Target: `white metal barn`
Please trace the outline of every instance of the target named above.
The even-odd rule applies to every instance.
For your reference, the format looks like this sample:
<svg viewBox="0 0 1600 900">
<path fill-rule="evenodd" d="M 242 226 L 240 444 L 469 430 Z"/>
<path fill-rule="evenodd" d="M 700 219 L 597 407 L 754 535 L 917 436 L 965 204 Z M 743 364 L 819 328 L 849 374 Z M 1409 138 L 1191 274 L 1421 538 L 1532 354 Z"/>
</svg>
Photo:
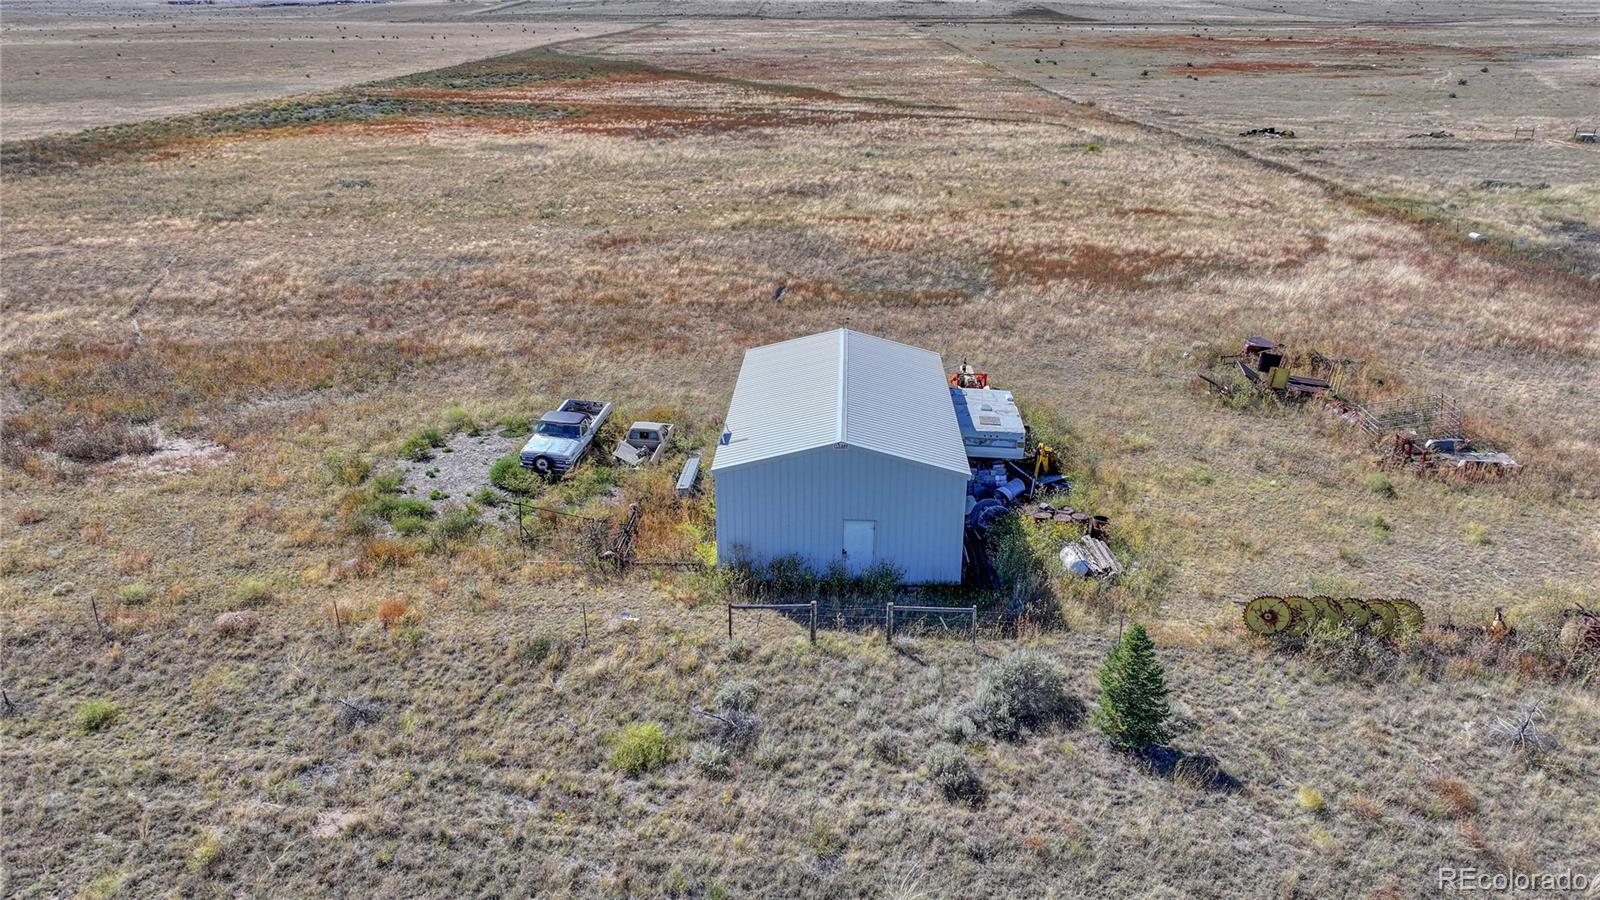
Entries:
<svg viewBox="0 0 1600 900">
<path fill-rule="evenodd" d="M 878 560 L 892 563 L 913 583 L 956 582 L 961 578 L 966 487 L 970 472 L 940 357 L 937 353 L 843 329 L 747 350 L 711 468 L 715 481 L 718 559 L 764 562 L 786 555 L 800 555 L 820 572 L 837 560 L 857 575 Z"/>
</svg>

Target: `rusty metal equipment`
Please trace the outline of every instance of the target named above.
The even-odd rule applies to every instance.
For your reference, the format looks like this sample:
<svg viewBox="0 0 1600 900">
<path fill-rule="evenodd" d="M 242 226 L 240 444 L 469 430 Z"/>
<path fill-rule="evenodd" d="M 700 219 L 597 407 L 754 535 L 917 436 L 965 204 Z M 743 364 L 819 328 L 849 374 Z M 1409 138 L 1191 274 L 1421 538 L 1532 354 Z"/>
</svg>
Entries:
<svg viewBox="0 0 1600 900">
<path fill-rule="evenodd" d="M 1243 624 L 1247 630 L 1265 637 L 1302 638 L 1322 626 L 1341 627 L 1379 637 L 1390 637 L 1419 629 L 1425 620 L 1421 607 L 1411 600 L 1398 598 L 1346 598 L 1262 595 L 1243 604 Z"/>
<path fill-rule="evenodd" d="M 1303 400 L 1330 392 L 1340 367 L 1336 362 L 1313 351 L 1309 357 L 1312 374 L 1294 374 L 1295 365 L 1291 353 L 1276 341 L 1262 337 L 1251 337 L 1244 340 L 1239 352 L 1218 357 L 1219 364 L 1231 362 L 1245 385 L 1259 391 L 1272 394 L 1282 399 Z M 1217 372 L 1200 372 L 1195 376 L 1211 389 L 1225 395 L 1233 395 L 1239 388 Z"/>
<path fill-rule="evenodd" d="M 1380 463 L 1387 466 L 1411 468 L 1423 473 L 1457 473 L 1469 478 L 1507 476 L 1519 472 L 1522 466 L 1510 455 L 1493 447 L 1488 441 L 1469 432 L 1459 401 L 1449 395 L 1438 394 L 1379 401 L 1353 407 L 1353 417 L 1370 440 L 1384 452 Z"/>
</svg>

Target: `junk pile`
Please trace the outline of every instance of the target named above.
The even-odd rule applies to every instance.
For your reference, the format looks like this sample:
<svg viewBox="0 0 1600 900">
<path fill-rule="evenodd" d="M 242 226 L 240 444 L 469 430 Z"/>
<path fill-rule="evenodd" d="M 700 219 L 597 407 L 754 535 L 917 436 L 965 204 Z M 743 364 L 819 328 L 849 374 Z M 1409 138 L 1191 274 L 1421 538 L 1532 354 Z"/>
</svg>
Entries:
<svg viewBox="0 0 1600 900">
<path fill-rule="evenodd" d="M 1422 397 L 1399 398 L 1350 407 L 1344 417 L 1354 420 L 1383 454 L 1379 462 L 1385 466 L 1410 468 L 1423 473 L 1457 473 L 1469 478 L 1503 477 L 1518 473 L 1522 468 L 1519 462 L 1484 439 L 1468 433 L 1459 402 L 1447 395 L 1439 394 Z"/>
<path fill-rule="evenodd" d="M 1335 383 L 1347 365 L 1312 351 L 1301 367 L 1310 367 L 1310 373 L 1294 373 L 1295 363 L 1290 352 L 1276 341 L 1262 337 L 1246 338 L 1239 353 L 1218 357 L 1218 364 L 1230 363 L 1242 380 L 1238 383 L 1218 372 L 1199 372 L 1196 377 L 1210 389 L 1225 396 L 1231 396 L 1242 390 L 1254 390 L 1288 400 L 1303 400 L 1333 392 Z"/>
<path fill-rule="evenodd" d="M 1243 605 L 1243 623 L 1246 629 L 1261 636 L 1277 638 L 1294 638 L 1307 636 L 1320 625 L 1341 626 L 1383 637 L 1420 628 L 1424 620 L 1423 610 L 1414 602 L 1406 599 L 1367 599 L 1265 595 L 1254 598 Z"/>
<path fill-rule="evenodd" d="M 1239 132 L 1239 136 L 1251 136 L 1275 138 L 1294 138 L 1296 133 L 1292 130 L 1274 127 L 1258 127 Z"/>
<path fill-rule="evenodd" d="M 1008 512 L 1038 497 L 1070 490 L 1070 484 L 1060 472 L 1058 456 L 1052 447 L 1032 440 L 1011 391 L 991 388 L 988 373 L 978 372 L 964 361 L 957 372 L 949 376 L 949 390 L 971 470 L 967 501 L 967 528 L 982 536 Z"/>
<path fill-rule="evenodd" d="M 977 371 L 964 360 L 957 372 L 949 375 L 949 387 L 971 472 L 967 501 L 967 559 L 977 570 L 979 581 L 992 583 L 995 575 L 987 559 L 987 535 L 1002 519 L 1015 512 L 1042 522 L 1052 521 L 1081 527 L 1085 534 L 1062 549 L 1060 558 L 1067 572 L 1082 577 L 1112 577 L 1123 571 L 1106 542 L 1110 522 L 1106 516 L 1090 515 L 1052 501 L 1071 491 L 1071 484 L 1060 470 L 1060 460 L 1055 448 L 1033 439 L 1011 392 L 992 387 L 988 373 Z"/>
</svg>

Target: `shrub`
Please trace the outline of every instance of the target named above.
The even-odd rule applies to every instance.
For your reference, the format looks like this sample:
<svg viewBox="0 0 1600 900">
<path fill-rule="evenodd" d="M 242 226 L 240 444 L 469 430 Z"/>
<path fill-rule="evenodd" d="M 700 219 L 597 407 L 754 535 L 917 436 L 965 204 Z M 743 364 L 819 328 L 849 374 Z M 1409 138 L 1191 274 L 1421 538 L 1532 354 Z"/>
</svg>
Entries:
<svg viewBox="0 0 1600 900">
<path fill-rule="evenodd" d="M 1072 724 L 1081 714 L 1081 705 L 1067 691 L 1067 673 L 1059 663 L 1036 651 L 1019 651 L 1010 654 L 986 671 L 978 686 L 972 706 L 972 718 L 977 725 L 993 736 L 1004 739 L 1016 739 L 1025 730 L 1043 728 L 1057 723 Z"/>
<path fill-rule="evenodd" d="M 391 522 L 397 534 L 403 537 L 409 537 L 420 533 L 427 528 L 427 523 L 423 518 L 410 514 L 397 515 Z"/>
<path fill-rule="evenodd" d="M 543 485 L 543 481 L 531 470 L 522 467 L 518 455 L 509 455 L 498 460 L 492 464 L 490 471 L 490 480 L 493 485 L 507 492 L 521 494 L 530 494 L 538 492 Z"/>
<path fill-rule="evenodd" d="M 401 621 L 409 611 L 409 606 L 405 601 L 397 598 L 390 598 L 381 602 L 376 609 L 376 616 L 386 629 Z"/>
<path fill-rule="evenodd" d="M 516 652 L 518 656 L 528 663 L 537 665 L 553 658 L 559 658 L 564 652 L 563 644 L 559 638 L 550 634 L 541 634 L 525 640 L 518 645 Z"/>
<path fill-rule="evenodd" d="M 201 873 L 208 872 L 220 862 L 224 854 L 224 848 L 222 843 L 216 835 L 208 832 L 199 839 L 190 854 L 189 867 L 192 871 Z"/>
<path fill-rule="evenodd" d="M 611 767 L 632 777 L 658 770 L 666 764 L 669 754 L 669 740 L 662 726 L 654 722 L 632 724 L 625 727 L 611 739 L 613 747 L 610 762 Z"/>
<path fill-rule="evenodd" d="M 1116 746 L 1137 749 L 1160 743 L 1168 738 L 1169 730 L 1166 724 L 1170 712 L 1166 699 L 1168 693 L 1162 667 L 1156 658 L 1154 645 L 1143 626 L 1136 623 L 1130 627 L 1108 656 L 1099 676 L 1101 692 L 1094 722 Z"/>
<path fill-rule="evenodd" d="M 118 707 L 110 700 L 96 699 L 83 702 L 77 709 L 74 716 L 78 731 L 82 734 L 90 734 L 99 732 L 110 726 L 118 716 Z"/>
<path fill-rule="evenodd" d="M 363 541 L 359 548 L 363 568 L 369 571 L 401 567 L 410 564 L 417 552 L 416 548 L 405 542 L 379 537 Z"/>
<path fill-rule="evenodd" d="M 408 438 L 402 445 L 400 453 L 402 457 L 416 461 L 423 461 L 432 458 L 434 449 L 444 447 L 447 442 L 445 434 L 439 429 L 430 427 L 422 430 Z"/>
<path fill-rule="evenodd" d="M 751 683 L 731 678 L 723 683 L 714 697 L 713 704 L 717 710 L 747 712 L 752 711 L 759 696 L 759 688 Z"/>
<path fill-rule="evenodd" d="M 242 607 L 259 607 L 268 605 L 275 600 L 275 593 L 270 583 L 263 579 L 251 578 L 244 581 L 235 589 L 233 600 L 235 605 Z"/>
<path fill-rule="evenodd" d="M 766 575 L 766 586 L 775 596 L 795 598 L 812 596 L 819 584 L 816 574 L 802 555 L 791 554 L 774 558 L 768 563 Z"/>
<path fill-rule="evenodd" d="M 404 473 L 398 469 L 394 469 L 373 477 L 370 486 L 375 494 L 398 494 L 404 489 Z"/>
<path fill-rule="evenodd" d="M 886 559 L 874 563 L 863 572 L 860 579 L 864 593 L 873 600 L 886 601 L 893 598 L 904 579 L 904 572 Z"/>
<path fill-rule="evenodd" d="M 405 498 L 385 493 L 373 496 L 366 505 L 365 512 L 378 518 L 392 523 L 397 517 L 408 516 L 424 520 L 433 518 L 435 511 L 431 504 L 419 499 Z"/>
<path fill-rule="evenodd" d="M 730 761 L 728 751 L 714 743 L 706 742 L 697 742 L 690 752 L 690 763 L 702 776 L 712 779 L 726 778 L 730 772 Z"/>
<path fill-rule="evenodd" d="M 1390 478 L 1382 473 L 1374 473 L 1367 476 L 1365 483 L 1368 490 L 1374 494 L 1387 499 L 1392 499 L 1398 496 L 1397 489 Z"/>
<path fill-rule="evenodd" d="M 475 534 L 481 528 L 475 508 L 457 506 L 447 511 L 432 527 L 431 536 L 433 550 L 443 550 L 454 542 L 465 540 Z"/>
<path fill-rule="evenodd" d="M 959 747 L 941 742 L 930 749 L 926 762 L 930 779 L 948 801 L 965 802 L 975 805 L 980 804 L 986 795 L 986 791 L 979 776 L 967 755 Z"/>
<path fill-rule="evenodd" d="M 1000 589 L 1005 593 L 1007 609 L 1037 617 L 1048 617 L 1054 609 L 1056 600 L 1051 572 L 1052 561 L 1066 540 L 1068 526 L 1056 523 L 1040 524 L 1027 517 L 1008 514 L 992 528 L 987 539 L 989 554 Z"/>
<path fill-rule="evenodd" d="M 1326 803 L 1321 793 L 1309 785 L 1301 784 L 1296 789 L 1296 803 L 1302 810 L 1312 813 L 1320 813 L 1324 811 Z"/>
<path fill-rule="evenodd" d="M 875 732 L 868 738 L 867 747 L 872 756 L 883 762 L 893 765 L 899 765 L 904 763 L 906 754 L 899 735 L 886 727 Z"/>
<path fill-rule="evenodd" d="M 156 593 L 155 589 L 148 584 L 140 583 L 130 583 L 121 587 L 118 592 L 118 601 L 124 605 L 131 606 L 143 606 L 153 599 Z"/>
<path fill-rule="evenodd" d="M 737 680 L 727 680 L 719 689 L 713 700 L 714 711 L 703 714 L 708 722 L 707 737 L 719 747 L 730 752 L 742 752 L 754 744 L 760 732 L 761 722 L 752 712 L 760 694 L 755 685 Z"/>
<path fill-rule="evenodd" d="M 371 461 L 355 451 L 334 451 L 324 456 L 324 464 L 334 483 L 347 486 L 357 486 L 363 483 L 369 476 L 373 467 Z"/>
<path fill-rule="evenodd" d="M 437 489 L 437 488 L 430 491 L 429 500 L 436 502 L 448 499 L 450 495 L 441 489 Z"/>
<path fill-rule="evenodd" d="M 476 417 L 464 407 L 458 405 L 447 408 L 442 415 L 445 430 L 452 433 L 459 432 L 466 432 L 473 435 L 478 434 L 481 430 Z"/>
<path fill-rule="evenodd" d="M 974 740 L 977 734 L 977 726 L 972 717 L 961 710 L 952 709 L 941 712 L 935 723 L 935 729 L 941 738 L 950 743 L 959 745 Z"/>
</svg>

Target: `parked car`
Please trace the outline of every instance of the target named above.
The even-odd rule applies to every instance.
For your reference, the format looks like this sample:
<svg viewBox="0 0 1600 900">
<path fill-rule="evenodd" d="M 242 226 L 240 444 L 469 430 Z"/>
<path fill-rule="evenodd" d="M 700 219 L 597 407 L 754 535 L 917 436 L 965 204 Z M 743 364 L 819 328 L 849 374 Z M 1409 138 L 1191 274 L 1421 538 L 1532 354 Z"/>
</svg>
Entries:
<svg viewBox="0 0 1600 900">
<path fill-rule="evenodd" d="M 541 417 L 532 436 L 520 452 L 520 464 L 551 480 L 559 479 L 577 463 L 587 451 L 612 412 L 612 403 L 568 398 L 558 408 Z"/>
</svg>

